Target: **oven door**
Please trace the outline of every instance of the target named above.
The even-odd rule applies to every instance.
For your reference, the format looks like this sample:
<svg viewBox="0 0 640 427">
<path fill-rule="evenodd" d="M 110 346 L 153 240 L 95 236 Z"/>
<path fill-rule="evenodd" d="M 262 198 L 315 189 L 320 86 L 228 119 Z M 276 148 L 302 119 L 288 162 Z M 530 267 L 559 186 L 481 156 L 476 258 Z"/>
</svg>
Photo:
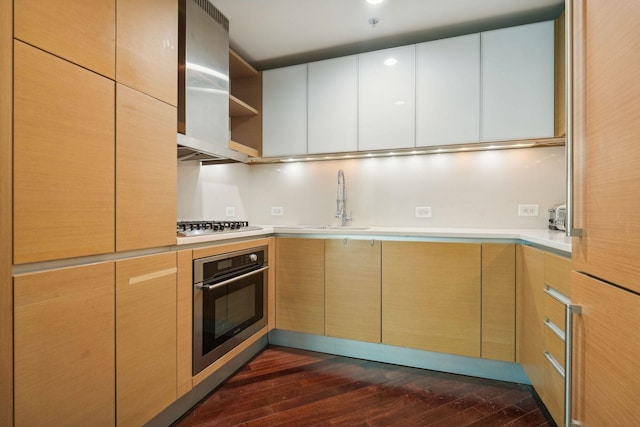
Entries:
<svg viewBox="0 0 640 427">
<path fill-rule="evenodd" d="M 268 266 L 261 266 L 250 271 L 242 272 L 235 276 L 216 283 L 203 284 L 199 283 L 194 284 L 193 349 L 193 374 L 195 375 L 250 336 L 267 325 L 267 300 L 266 295 L 267 273 Z"/>
</svg>

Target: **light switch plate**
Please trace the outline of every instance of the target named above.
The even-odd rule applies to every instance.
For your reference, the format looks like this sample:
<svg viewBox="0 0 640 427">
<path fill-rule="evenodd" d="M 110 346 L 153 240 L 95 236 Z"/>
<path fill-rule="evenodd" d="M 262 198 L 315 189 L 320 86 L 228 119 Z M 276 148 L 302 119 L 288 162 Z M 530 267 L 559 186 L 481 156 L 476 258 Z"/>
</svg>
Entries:
<svg viewBox="0 0 640 427">
<path fill-rule="evenodd" d="M 284 212 L 284 211 L 283 207 L 271 207 L 271 215 L 274 216 L 283 216 Z"/>
<path fill-rule="evenodd" d="M 226 207 L 226 216 L 229 217 L 234 217 L 236 215 L 235 208 L 236 207 Z"/>
</svg>

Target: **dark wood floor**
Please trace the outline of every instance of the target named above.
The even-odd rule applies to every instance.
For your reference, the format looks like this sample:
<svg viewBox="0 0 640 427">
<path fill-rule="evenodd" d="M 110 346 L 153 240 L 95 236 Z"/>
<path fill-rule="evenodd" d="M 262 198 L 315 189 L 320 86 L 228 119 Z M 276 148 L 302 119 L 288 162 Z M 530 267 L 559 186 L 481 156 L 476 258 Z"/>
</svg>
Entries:
<svg viewBox="0 0 640 427">
<path fill-rule="evenodd" d="M 175 427 L 206 426 L 454 426 L 507 426 L 514 427 L 555 425 L 538 402 L 529 386 L 385 364 L 288 348 L 269 346 L 176 423 Z"/>
</svg>

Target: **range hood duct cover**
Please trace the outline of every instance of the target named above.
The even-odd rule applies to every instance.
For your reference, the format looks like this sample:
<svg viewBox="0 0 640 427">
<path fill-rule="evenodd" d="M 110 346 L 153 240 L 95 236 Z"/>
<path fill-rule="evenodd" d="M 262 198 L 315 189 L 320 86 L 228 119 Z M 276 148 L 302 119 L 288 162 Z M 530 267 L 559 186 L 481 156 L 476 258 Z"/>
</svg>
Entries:
<svg viewBox="0 0 640 427">
<path fill-rule="evenodd" d="M 179 5 L 178 94 L 178 131 L 177 140 L 178 146 L 214 158 L 218 157 L 242 162 L 246 162 L 248 157 L 244 154 L 229 149 L 230 132 L 229 127 L 229 23 L 226 17 L 206 0 L 180 0 Z"/>
</svg>

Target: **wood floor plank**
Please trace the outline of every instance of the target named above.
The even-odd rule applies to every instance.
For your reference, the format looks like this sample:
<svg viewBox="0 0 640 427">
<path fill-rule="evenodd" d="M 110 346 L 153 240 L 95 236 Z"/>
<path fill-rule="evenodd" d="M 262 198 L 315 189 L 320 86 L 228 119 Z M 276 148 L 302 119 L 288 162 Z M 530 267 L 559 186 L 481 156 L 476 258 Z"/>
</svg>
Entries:
<svg viewBox="0 0 640 427">
<path fill-rule="evenodd" d="M 174 427 L 242 426 L 350 426 L 486 426 L 535 427 L 555 425 L 539 402 L 530 386 L 451 374 L 281 347 L 269 346 L 174 424 Z"/>
</svg>

